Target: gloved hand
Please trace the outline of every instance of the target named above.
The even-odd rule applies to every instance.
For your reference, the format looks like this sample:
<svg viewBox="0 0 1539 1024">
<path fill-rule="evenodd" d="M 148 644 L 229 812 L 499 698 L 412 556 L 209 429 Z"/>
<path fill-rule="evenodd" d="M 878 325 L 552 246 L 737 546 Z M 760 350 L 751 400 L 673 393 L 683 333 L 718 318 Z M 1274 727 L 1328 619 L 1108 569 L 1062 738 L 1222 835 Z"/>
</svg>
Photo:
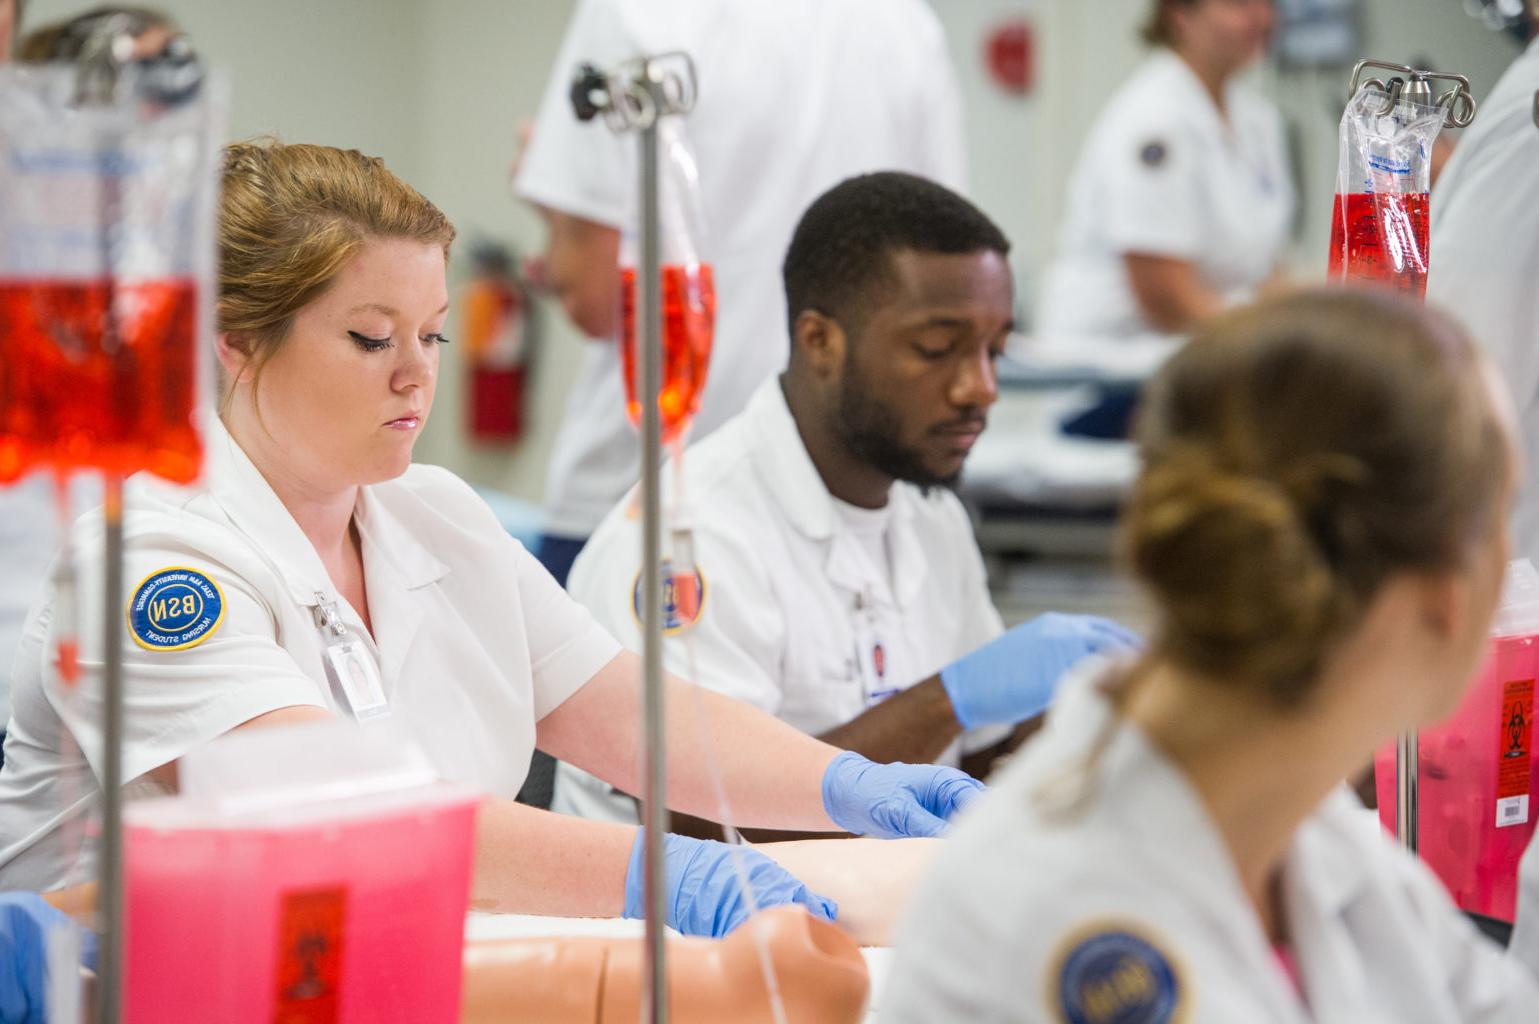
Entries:
<svg viewBox="0 0 1539 1024">
<path fill-rule="evenodd" d="M 748 918 L 751 909 L 733 864 L 734 848 L 724 843 L 667 834 L 664 839 L 667 923 L 685 935 L 723 937 Z M 768 856 L 747 847 L 739 847 L 758 908 L 796 903 L 804 906 L 816 916 L 831 921 L 837 918 L 837 903 L 814 893 Z M 623 916 L 632 919 L 644 917 L 643 829 L 638 831 L 627 870 Z"/>
<path fill-rule="evenodd" d="M 0 893 L 0 1024 L 45 1024 L 45 967 L 47 934 L 55 926 L 79 929 L 72 920 L 35 894 L 28 892 Z M 94 961 L 95 935 L 88 932 L 84 935 L 86 959 Z"/>
<path fill-rule="evenodd" d="M 1046 710 L 1064 673 L 1084 658 L 1105 651 L 1136 650 L 1143 646 L 1140 637 L 1116 623 L 1099 617 L 1048 613 L 1013 628 L 942 669 L 939 678 L 950 699 L 958 722 L 966 729 L 992 724 L 1017 724 Z"/>
<path fill-rule="evenodd" d="M 847 750 L 831 760 L 823 779 L 822 788 L 825 810 L 838 826 L 854 834 L 886 839 L 943 835 L 949 818 L 983 791 L 984 785 L 957 769 L 935 765 L 913 765 L 900 762 L 880 764 Z"/>
</svg>

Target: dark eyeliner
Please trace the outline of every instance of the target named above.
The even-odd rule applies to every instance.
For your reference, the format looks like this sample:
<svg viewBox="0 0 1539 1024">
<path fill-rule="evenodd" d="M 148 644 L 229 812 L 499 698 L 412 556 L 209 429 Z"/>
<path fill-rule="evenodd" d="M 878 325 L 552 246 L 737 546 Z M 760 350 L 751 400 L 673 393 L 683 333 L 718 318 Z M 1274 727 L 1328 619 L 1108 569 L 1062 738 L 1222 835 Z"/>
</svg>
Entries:
<svg viewBox="0 0 1539 1024">
<path fill-rule="evenodd" d="M 427 335 L 423 340 L 427 342 L 432 342 L 441 345 L 450 344 L 452 340 L 444 335 L 440 332 L 435 332 Z"/>
<path fill-rule="evenodd" d="M 348 335 L 363 351 L 372 352 L 379 351 L 392 346 L 388 337 L 383 339 L 374 338 L 349 329 Z"/>
</svg>

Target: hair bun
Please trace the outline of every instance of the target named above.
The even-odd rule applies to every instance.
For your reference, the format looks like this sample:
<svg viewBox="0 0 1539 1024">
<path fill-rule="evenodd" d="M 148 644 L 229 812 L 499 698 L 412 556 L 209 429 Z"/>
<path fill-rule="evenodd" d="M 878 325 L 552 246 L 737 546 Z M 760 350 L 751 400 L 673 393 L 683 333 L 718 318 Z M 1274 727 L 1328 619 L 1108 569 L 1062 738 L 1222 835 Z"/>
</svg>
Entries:
<svg viewBox="0 0 1539 1024">
<path fill-rule="evenodd" d="M 1339 589 L 1326 555 L 1308 527 L 1318 510 L 1300 506 L 1300 498 L 1276 481 L 1223 468 L 1197 452 L 1162 454 L 1140 478 L 1124 518 L 1124 544 L 1131 566 L 1164 610 L 1165 644 L 1184 662 L 1218 675 L 1262 676 L 1279 682 L 1304 679 L 1312 672 L 1338 618 Z"/>
</svg>

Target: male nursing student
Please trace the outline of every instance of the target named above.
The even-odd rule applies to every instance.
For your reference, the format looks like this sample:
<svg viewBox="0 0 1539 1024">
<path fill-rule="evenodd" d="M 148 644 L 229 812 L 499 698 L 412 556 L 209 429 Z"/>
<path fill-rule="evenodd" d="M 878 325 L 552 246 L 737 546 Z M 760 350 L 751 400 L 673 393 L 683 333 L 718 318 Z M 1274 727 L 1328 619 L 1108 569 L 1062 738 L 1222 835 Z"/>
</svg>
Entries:
<svg viewBox="0 0 1539 1024">
<path fill-rule="evenodd" d="M 706 228 L 705 255 L 713 263 L 717 308 L 712 366 L 692 433 L 699 440 L 741 410 L 757 386 L 785 366 L 785 339 L 764 327 L 779 320 L 783 300 L 775 272 L 798 216 L 819 193 L 851 174 L 901 168 L 959 188 L 963 175 L 961 109 L 942 29 L 928 4 L 915 0 L 579 0 L 559 54 L 516 180 L 517 193 L 543 212 L 549 231 L 545 260 L 549 279 L 570 318 L 589 339 L 550 464 L 545 490 L 546 533 L 536 555 L 562 583 L 581 544 L 639 476 L 636 442 L 625 416 L 616 343 L 621 230 L 634 223 L 636 139 L 614 134 L 602 121 L 576 122 L 568 99 L 573 72 L 585 60 L 605 70 L 644 53 L 687 50 L 698 69 L 700 93 L 686 127 L 697 158 Z"/>
<path fill-rule="evenodd" d="M 1431 262 L 1427 300 L 1454 312 L 1491 357 L 1507 385 L 1519 417 L 1519 437 L 1526 466 L 1510 525 L 1515 556 L 1539 560 L 1539 484 L 1532 449 L 1539 440 L 1539 291 L 1531 286 L 1539 272 L 1539 134 L 1533 120 L 1534 98 L 1539 88 L 1539 40 L 1534 40 L 1502 76 L 1459 143 L 1435 186 L 1431 206 Z M 1528 0 L 1530 20 L 1539 14 L 1539 2 Z"/>
<path fill-rule="evenodd" d="M 1096 120 L 1073 173 L 1058 253 L 1046 280 L 1037 332 L 1050 341 L 1145 341 L 1155 345 L 1254 292 L 1276 272 L 1287 240 L 1294 207 L 1280 119 L 1275 106 L 1238 83 L 1239 76 L 1263 55 L 1274 22 L 1273 0 L 1153 0 L 1144 36 L 1153 49 L 1144 62 L 1116 92 Z"/>
<path fill-rule="evenodd" d="M 911 175 L 887 171 L 846 180 L 816 200 L 798 224 L 783 266 L 792 344 L 789 367 L 757 389 L 742 414 L 687 452 L 683 469 L 694 536 L 694 573 L 675 565 L 665 658 L 671 670 L 690 667 L 701 684 L 775 714 L 805 732 L 872 757 L 918 762 L 954 756 L 960 735 L 968 769 L 983 775 L 1011 726 L 1042 711 L 1061 672 L 1089 653 L 1136 643 L 1131 634 L 1104 620 L 1049 615 L 1005 633 L 988 596 L 984 571 L 966 513 L 948 486 L 956 479 L 997 395 L 994 365 L 1012 325 L 1013 296 L 1005 236 L 984 214 L 954 192 Z M 625 643 L 638 643 L 636 584 L 640 567 L 640 526 L 627 500 L 611 511 L 575 564 L 568 590 Z M 593 778 L 562 764 L 553 809 L 582 816 L 634 821 L 634 802 Z"/>
</svg>

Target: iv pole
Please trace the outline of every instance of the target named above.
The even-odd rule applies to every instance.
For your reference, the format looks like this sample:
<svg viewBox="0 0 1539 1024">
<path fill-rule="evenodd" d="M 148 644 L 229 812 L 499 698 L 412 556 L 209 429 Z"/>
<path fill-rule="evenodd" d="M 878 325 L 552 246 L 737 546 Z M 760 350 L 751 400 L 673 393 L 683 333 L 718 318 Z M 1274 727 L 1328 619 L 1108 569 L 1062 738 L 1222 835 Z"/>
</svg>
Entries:
<svg viewBox="0 0 1539 1024">
<path fill-rule="evenodd" d="M 123 668 L 124 513 L 122 473 L 106 472 L 103 514 L 104 540 L 102 743 L 102 821 L 98 857 L 97 930 L 99 937 L 96 989 L 96 1019 L 102 1024 L 117 1024 L 122 1013 L 124 952 L 123 817 L 123 739 L 125 719 Z M 77 59 L 75 103 L 85 106 L 115 103 L 125 67 L 136 63 L 140 71 L 133 84 L 142 99 L 168 107 L 192 97 L 202 84 L 203 70 L 183 39 L 172 39 L 161 57 L 153 61 L 135 61 L 133 41 L 140 26 L 132 14 L 112 14 L 95 23 Z M 113 249 L 123 201 L 117 179 L 104 175 L 100 204 L 104 271 L 109 290 L 102 336 L 103 349 L 112 354 L 120 344 L 115 306 L 111 293 L 117 263 Z"/>
<path fill-rule="evenodd" d="M 661 461 L 661 421 L 658 399 L 662 386 L 662 345 L 659 216 L 658 120 L 663 116 L 686 114 L 695 105 L 696 79 L 692 60 L 685 53 L 669 53 L 632 60 L 608 75 L 585 63 L 578 71 L 570 92 L 577 119 L 587 122 L 602 112 L 611 131 L 640 133 L 640 220 L 637 307 L 641 404 L 642 618 L 644 702 L 643 784 L 645 935 L 647 965 L 644 1003 L 650 1024 L 666 1024 L 668 1017 L 665 956 L 666 890 L 662 841 L 667 829 L 663 671 L 660 469 Z"/>
<path fill-rule="evenodd" d="M 1356 97 L 1360 88 L 1374 88 L 1384 94 L 1384 104 L 1380 116 L 1388 116 L 1401 101 L 1446 110 L 1446 127 L 1464 128 L 1471 123 L 1477 110 L 1466 76 L 1420 70 L 1408 66 L 1370 59 L 1358 61 L 1353 72 L 1349 96 Z M 1414 728 L 1396 738 L 1396 839 L 1402 846 L 1414 855 L 1419 847 L 1419 732 Z M 1376 78 L 1361 81 L 1364 70 L 1370 67 L 1396 72 L 1397 76 L 1386 81 Z M 1433 79 L 1453 82 L 1453 87 L 1440 97 L 1434 97 L 1431 83 Z"/>
</svg>

